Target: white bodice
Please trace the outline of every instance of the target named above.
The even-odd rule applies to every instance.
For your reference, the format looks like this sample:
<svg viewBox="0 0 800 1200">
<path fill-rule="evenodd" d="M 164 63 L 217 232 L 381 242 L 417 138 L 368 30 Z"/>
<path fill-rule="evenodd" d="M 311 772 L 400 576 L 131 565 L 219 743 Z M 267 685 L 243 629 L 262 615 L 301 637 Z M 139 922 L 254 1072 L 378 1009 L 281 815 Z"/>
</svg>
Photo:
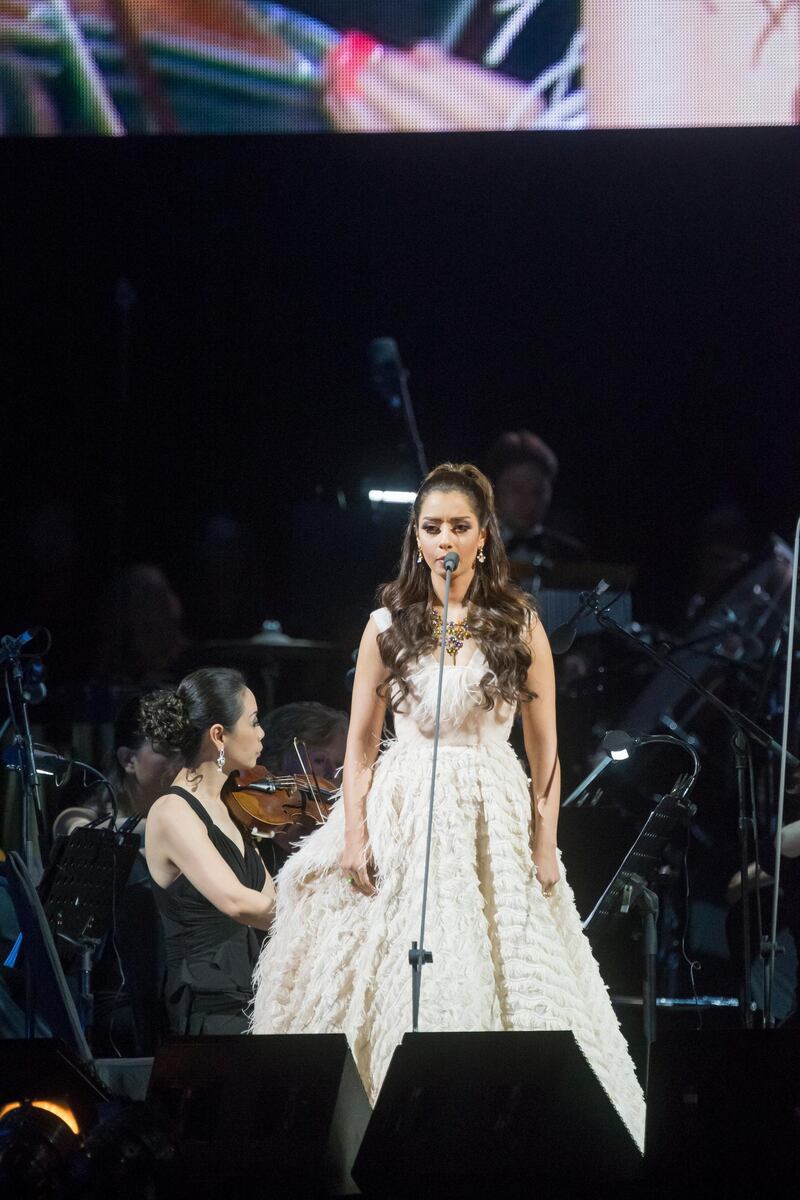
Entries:
<svg viewBox="0 0 800 1200">
<path fill-rule="evenodd" d="M 501 699 L 496 699 L 493 708 L 488 710 L 482 707 L 483 696 L 480 686 L 481 679 L 490 670 L 483 653 L 477 646 L 470 659 L 463 665 L 445 664 L 443 673 L 440 736 L 440 746 L 460 746 L 505 743 L 509 737 L 514 717 L 514 707 Z M 432 654 L 421 657 L 409 678 L 411 692 L 393 716 L 397 741 L 404 743 L 412 741 L 432 743 L 436 709 L 439 664 Z M 391 624 L 391 615 L 386 607 L 375 611 L 370 615 L 381 633 Z"/>
</svg>

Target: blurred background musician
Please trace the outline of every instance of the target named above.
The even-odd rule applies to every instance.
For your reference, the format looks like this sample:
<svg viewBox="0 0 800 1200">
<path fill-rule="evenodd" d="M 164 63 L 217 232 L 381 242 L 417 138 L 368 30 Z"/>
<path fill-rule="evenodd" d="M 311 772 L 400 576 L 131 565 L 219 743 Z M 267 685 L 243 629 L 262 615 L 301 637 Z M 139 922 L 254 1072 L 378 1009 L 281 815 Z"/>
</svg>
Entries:
<svg viewBox="0 0 800 1200">
<path fill-rule="evenodd" d="M 570 533 L 557 528 L 549 518 L 559 466 L 557 454 L 538 436 L 526 429 L 501 433 L 490 446 L 486 456 L 487 472 L 494 485 L 497 510 L 504 543 L 511 562 L 527 563 L 545 569 L 559 561 L 579 561 L 589 557 L 585 545 Z M 521 581 L 525 590 L 533 590 Z"/>
<path fill-rule="evenodd" d="M 284 705 L 273 710 L 264 720 L 265 737 L 259 762 L 277 775 L 295 775 L 309 771 L 312 784 L 315 779 L 338 783 L 344 760 L 349 719 L 346 713 L 314 701 L 305 701 Z M 296 851 L 300 838 L 308 833 L 308 824 L 280 831 L 274 837 L 260 839 L 258 846 L 270 874 L 275 876 L 291 853 Z"/>
</svg>

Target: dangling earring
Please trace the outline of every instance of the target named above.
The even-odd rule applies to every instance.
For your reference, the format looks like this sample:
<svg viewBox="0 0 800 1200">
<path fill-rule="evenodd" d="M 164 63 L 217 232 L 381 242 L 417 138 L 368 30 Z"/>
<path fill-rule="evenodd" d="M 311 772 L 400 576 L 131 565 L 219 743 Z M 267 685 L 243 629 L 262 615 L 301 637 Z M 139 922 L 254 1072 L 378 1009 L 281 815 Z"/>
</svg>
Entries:
<svg viewBox="0 0 800 1200">
<path fill-rule="evenodd" d="M 482 564 L 487 560 L 485 555 L 483 546 L 481 546 L 478 553 L 477 558 L 477 562 Z"/>
<path fill-rule="evenodd" d="M 218 770 L 222 773 L 224 772 L 225 761 L 225 757 L 224 748 L 221 746 L 216 760 Z"/>
<path fill-rule="evenodd" d="M 417 564 L 421 564 L 423 560 L 423 557 L 419 543 L 418 544 L 418 551 L 416 559 Z"/>
</svg>

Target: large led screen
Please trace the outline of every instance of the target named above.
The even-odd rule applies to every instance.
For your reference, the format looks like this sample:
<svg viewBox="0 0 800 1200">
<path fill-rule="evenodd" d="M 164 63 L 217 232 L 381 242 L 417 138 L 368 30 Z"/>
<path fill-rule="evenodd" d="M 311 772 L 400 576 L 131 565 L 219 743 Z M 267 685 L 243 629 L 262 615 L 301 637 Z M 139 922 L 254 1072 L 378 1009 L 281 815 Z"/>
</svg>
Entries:
<svg viewBox="0 0 800 1200">
<path fill-rule="evenodd" d="M 300 0 L 290 7 L 257 0 L 0 0 L 0 131 L 7 134 L 134 133 L 355 132 L 558 129 L 791 124 L 800 116 L 800 0 L 501 0 Z"/>
</svg>

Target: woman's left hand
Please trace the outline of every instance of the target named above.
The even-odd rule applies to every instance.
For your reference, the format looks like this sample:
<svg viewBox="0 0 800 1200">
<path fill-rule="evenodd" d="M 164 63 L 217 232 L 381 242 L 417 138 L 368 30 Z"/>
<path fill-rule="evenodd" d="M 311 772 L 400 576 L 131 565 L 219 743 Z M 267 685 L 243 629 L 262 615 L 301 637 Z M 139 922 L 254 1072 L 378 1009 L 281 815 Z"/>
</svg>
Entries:
<svg viewBox="0 0 800 1200">
<path fill-rule="evenodd" d="M 545 846 L 534 844 L 533 851 L 533 860 L 536 874 L 544 896 L 550 898 L 553 894 L 554 889 L 560 878 L 558 859 L 555 846 Z"/>
</svg>

